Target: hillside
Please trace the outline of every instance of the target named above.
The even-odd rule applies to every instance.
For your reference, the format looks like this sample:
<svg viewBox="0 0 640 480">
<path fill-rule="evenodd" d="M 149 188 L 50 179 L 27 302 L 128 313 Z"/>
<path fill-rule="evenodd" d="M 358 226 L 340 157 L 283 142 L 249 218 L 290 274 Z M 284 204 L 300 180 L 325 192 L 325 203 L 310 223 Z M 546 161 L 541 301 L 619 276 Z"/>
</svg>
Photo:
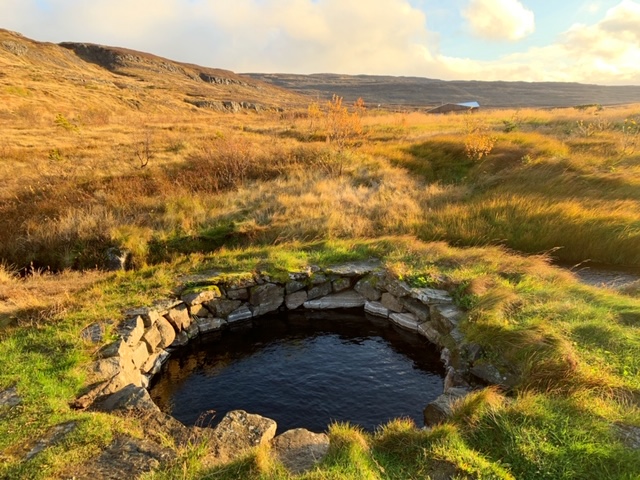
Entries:
<svg viewBox="0 0 640 480">
<path fill-rule="evenodd" d="M 176 62 L 150 54 L 126 49 L 83 43 L 68 43 L 56 44 L 34 41 L 14 32 L 0 29 L 0 89 L 3 99 L 0 115 L 24 113 L 25 105 L 36 105 L 41 110 L 63 111 L 70 109 L 108 108 L 113 112 L 135 109 L 150 112 L 172 112 L 191 111 L 197 108 L 222 111 L 232 111 L 264 109 L 280 109 L 306 102 L 300 95 L 275 87 L 263 82 L 239 76 L 229 71 Z"/>
<path fill-rule="evenodd" d="M 248 77 L 266 82 L 296 92 L 314 97 L 330 98 L 334 93 L 352 102 L 361 96 L 366 103 L 372 105 L 417 107 L 428 105 L 438 105 L 442 103 L 477 101 L 483 106 L 493 108 L 538 107 L 564 107 L 589 104 L 614 105 L 640 102 L 640 86 L 607 86 L 554 82 L 516 82 L 458 81 L 446 81 L 426 78 L 359 75 L 316 74 L 310 75 L 248 73 Z"/>
</svg>

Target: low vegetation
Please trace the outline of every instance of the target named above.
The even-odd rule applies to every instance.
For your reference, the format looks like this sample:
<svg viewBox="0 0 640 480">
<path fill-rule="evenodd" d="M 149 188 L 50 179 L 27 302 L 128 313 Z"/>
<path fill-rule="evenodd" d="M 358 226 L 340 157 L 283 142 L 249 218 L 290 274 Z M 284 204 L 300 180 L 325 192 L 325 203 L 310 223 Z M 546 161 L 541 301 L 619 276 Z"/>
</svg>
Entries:
<svg viewBox="0 0 640 480">
<path fill-rule="evenodd" d="M 22 83 L 0 78 L 0 162 L 3 174 L 0 198 L 0 391 L 14 387 L 23 402 L 14 408 L 0 407 L 0 478 L 67 478 L 119 435 L 148 436 L 138 420 L 71 409 L 69 405 L 86 384 L 85 366 L 97 347 L 80 339 L 81 330 L 94 321 L 118 321 L 125 309 L 170 296 L 184 274 L 213 269 L 228 273 L 260 270 L 278 276 L 312 266 L 377 256 L 388 270 L 418 286 L 437 278 L 454 290 L 456 302 L 468 312 L 462 328 L 469 338 L 482 345 L 488 358 L 508 361 L 521 378 L 513 393 L 486 387 L 458 403 L 449 422 L 427 431 L 400 419 L 367 433 L 351 425 L 331 425 L 331 453 L 317 469 L 300 478 L 482 478 L 637 479 L 640 457 L 620 432 L 626 426 L 640 427 L 640 301 L 637 284 L 618 290 L 581 285 L 570 273 L 552 266 L 555 261 L 578 263 L 586 260 L 640 268 L 640 107 L 481 111 L 472 115 L 429 116 L 418 112 L 395 112 L 343 104 L 340 98 L 296 110 L 226 113 L 196 108 L 184 101 L 150 102 L 151 95 L 171 95 L 169 83 L 126 102 L 116 97 L 135 90 L 95 83 L 46 83 L 35 66 Z M 179 461 L 148 474 L 147 478 L 290 478 L 264 447 L 229 465 L 206 466 L 202 447 L 181 448 Z M 76 422 L 73 433 L 25 461 L 36 442 L 64 422 Z M 105 273 L 106 251 L 113 246 L 131 253 L 126 271 Z M 47 87 L 60 99 L 82 90 L 78 105 L 49 99 Z"/>
</svg>

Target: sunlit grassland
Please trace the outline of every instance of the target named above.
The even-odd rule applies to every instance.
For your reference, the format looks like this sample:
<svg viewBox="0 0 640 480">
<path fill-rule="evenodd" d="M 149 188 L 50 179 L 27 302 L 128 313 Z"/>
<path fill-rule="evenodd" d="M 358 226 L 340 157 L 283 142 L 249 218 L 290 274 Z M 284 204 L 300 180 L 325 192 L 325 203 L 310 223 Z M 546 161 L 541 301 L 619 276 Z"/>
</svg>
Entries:
<svg viewBox="0 0 640 480">
<path fill-rule="evenodd" d="M 557 259 L 574 262 L 586 260 L 623 265 L 640 265 L 639 185 L 640 153 L 631 142 L 639 140 L 623 130 L 625 119 L 637 118 L 640 111 L 633 108 L 496 111 L 465 115 L 428 116 L 423 114 L 370 112 L 363 119 L 364 133 L 350 149 L 338 152 L 325 142 L 322 129 L 305 119 L 277 113 L 230 116 L 203 113 L 167 115 L 121 113 L 95 115 L 90 123 L 85 111 L 64 118 L 78 128 L 65 129 L 52 113 L 46 114 L 34 125 L 19 118 L 3 122 L 4 136 L 0 145 L 0 159 L 5 180 L 2 186 L 2 258 L 19 267 L 32 263 L 41 268 L 91 268 L 102 263 L 105 249 L 115 245 L 132 250 L 137 265 L 166 259 L 177 244 L 181 251 L 206 251 L 226 242 L 275 242 L 318 239 L 367 238 L 392 234 L 413 234 L 425 240 L 445 240 L 458 245 L 501 244 L 525 253 L 553 252 Z M 465 155 L 464 138 L 470 126 L 480 125 L 497 140 L 491 154 L 475 162 Z"/>
<path fill-rule="evenodd" d="M 182 275 L 212 270 L 227 275 L 261 270 L 279 278 L 314 264 L 323 265 L 373 257 L 382 259 L 386 268 L 402 278 L 435 277 L 452 286 L 457 302 L 469 309 L 463 328 L 469 338 L 481 344 L 489 361 L 507 361 L 521 378 L 513 395 L 487 388 L 460 403 L 451 422 L 428 432 L 401 421 L 393 422 L 371 435 L 348 425 L 331 426 L 332 451 L 321 467 L 304 478 L 424 478 L 442 471 L 474 478 L 635 478 L 640 470 L 638 455 L 618 438 L 615 422 L 640 425 L 640 342 L 638 332 L 640 305 L 636 289 L 623 293 L 580 285 L 570 273 L 550 267 L 547 258 L 518 256 L 495 244 L 530 255 L 549 251 L 555 259 L 578 262 L 587 259 L 621 265 L 640 265 L 640 152 L 629 148 L 623 122 L 640 114 L 639 108 L 498 111 L 442 116 L 371 111 L 363 118 L 364 132 L 347 150 L 339 151 L 324 141 L 324 132 L 305 118 L 287 114 L 141 113 L 123 109 L 61 112 L 72 128 L 56 120 L 58 112 L 45 108 L 14 110 L 1 116 L 0 163 L 4 181 L 0 186 L 0 330 L 0 389 L 15 385 L 24 403 L 0 414 L 0 477 L 56 478 L 95 455 L 118 434 L 145 435 L 141 426 L 129 419 L 71 410 L 69 404 L 87 382 L 84 367 L 96 347 L 81 341 L 79 331 L 93 321 L 117 321 L 125 308 L 144 305 L 174 293 Z M 212 467 L 201 464 L 202 450 L 185 448 L 179 463 L 149 478 L 289 478 L 264 448 L 231 465 Z M 65 420 L 79 422 L 80 428 L 63 442 L 28 462 L 21 461 L 37 439 Z M 480 124 L 497 139 L 492 153 L 476 162 L 466 157 L 464 142 L 470 123 Z M 108 273 L 97 270 L 109 246 L 125 247 L 134 254 L 130 272 Z M 14 271 L 32 263 L 34 268 L 22 279 Z M 63 273 L 51 276 L 38 269 L 48 267 Z M 25 98 L 22 91 L 13 91 L 12 99 Z"/>
</svg>

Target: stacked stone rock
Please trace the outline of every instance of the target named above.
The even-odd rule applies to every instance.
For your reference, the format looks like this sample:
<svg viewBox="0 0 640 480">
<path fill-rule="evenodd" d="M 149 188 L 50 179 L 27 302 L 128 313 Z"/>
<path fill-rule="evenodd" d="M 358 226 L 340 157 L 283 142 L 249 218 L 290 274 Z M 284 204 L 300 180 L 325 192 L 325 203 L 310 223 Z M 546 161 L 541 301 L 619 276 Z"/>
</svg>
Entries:
<svg viewBox="0 0 640 480">
<path fill-rule="evenodd" d="M 443 398 L 434 401 L 448 405 L 467 391 L 464 380 L 467 376 L 469 349 L 458 326 L 464 313 L 453 302 L 448 291 L 434 288 L 413 288 L 382 270 L 378 262 L 354 263 L 290 274 L 287 282 L 272 281 L 268 276 L 256 275 L 252 278 L 231 284 L 209 284 L 184 294 L 178 299 L 165 301 L 152 307 L 129 311 L 118 329 L 118 340 L 102 348 L 90 368 L 100 384 L 78 401 L 80 406 L 87 406 L 97 397 L 112 394 L 131 384 L 147 388 L 152 377 L 159 372 L 173 350 L 185 345 L 199 335 L 218 331 L 238 322 L 247 321 L 278 310 L 313 309 L 363 308 L 369 314 L 388 319 L 395 324 L 424 336 L 442 350 L 446 366 L 450 370 Z M 433 424 L 442 412 L 426 417 Z"/>
</svg>

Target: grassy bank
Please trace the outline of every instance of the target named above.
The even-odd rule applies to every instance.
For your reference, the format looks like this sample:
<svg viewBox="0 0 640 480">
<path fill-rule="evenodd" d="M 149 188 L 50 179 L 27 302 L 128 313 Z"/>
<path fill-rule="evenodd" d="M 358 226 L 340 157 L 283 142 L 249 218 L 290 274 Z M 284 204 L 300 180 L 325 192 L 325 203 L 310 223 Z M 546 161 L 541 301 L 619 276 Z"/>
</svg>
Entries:
<svg viewBox="0 0 640 480">
<path fill-rule="evenodd" d="M 463 328 L 469 338 L 481 344 L 488 359 L 505 358 L 519 374 L 521 381 L 511 396 L 490 388 L 478 392 L 457 405 L 452 421 L 426 432 L 404 421 L 394 421 L 370 435 L 348 425 L 331 426 L 331 453 L 316 471 L 303 478 L 422 478 L 442 472 L 475 478 L 635 478 L 640 469 L 637 451 L 625 445 L 615 424 L 640 425 L 640 343 L 639 339 L 640 301 L 637 297 L 581 285 L 570 274 L 549 266 L 545 258 L 521 258 L 497 248 L 455 249 L 443 243 L 425 243 L 409 237 L 389 237 L 367 241 L 286 242 L 278 246 L 226 248 L 211 254 L 192 254 L 173 261 L 117 274 L 93 273 L 19 278 L 3 273 L 2 298 L 17 299 L 13 308 L 6 307 L 3 318 L 14 317 L 13 324 L 0 332 L 1 388 L 15 386 L 23 402 L 0 415 L 0 475 L 12 478 L 60 478 L 94 456 L 117 435 L 145 436 L 144 430 L 135 420 L 72 410 L 69 405 L 84 383 L 83 367 L 95 347 L 80 340 L 80 330 L 92 322 L 118 318 L 124 308 L 143 305 L 170 294 L 181 274 L 213 269 L 224 272 L 261 270 L 276 276 L 314 264 L 322 265 L 374 256 L 382 259 L 387 269 L 412 283 L 435 277 L 453 286 L 457 302 L 469 309 Z M 203 449 L 186 449 L 176 464 L 147 478 L 290 478 L 263 448 L 228 466 L 203 466 Z M 58 444 L 24 463 L 23 456 L 33 448 L 35 439 L 44 437 L 60 422 L 77 422 L 77 429 Z M 28 297 L 28 292 L 55 284 L 46 305 Z"/>
</svg>

